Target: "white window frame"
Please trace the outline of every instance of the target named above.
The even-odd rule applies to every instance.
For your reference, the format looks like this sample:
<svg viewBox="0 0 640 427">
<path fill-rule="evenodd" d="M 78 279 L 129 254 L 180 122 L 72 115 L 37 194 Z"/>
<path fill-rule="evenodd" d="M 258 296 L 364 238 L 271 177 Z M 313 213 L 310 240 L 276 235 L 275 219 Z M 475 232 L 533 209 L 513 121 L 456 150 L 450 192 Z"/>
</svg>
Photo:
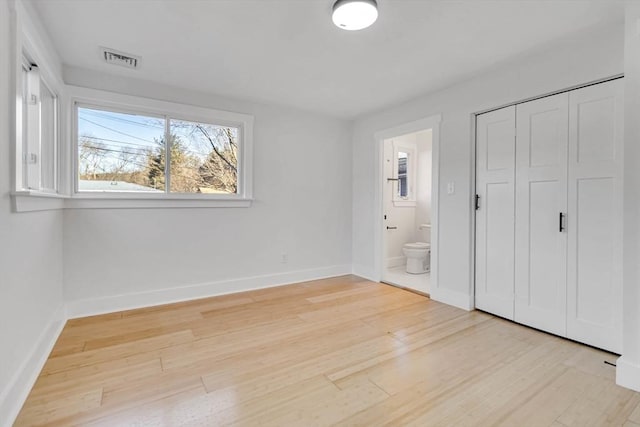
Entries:
<svg viewBox="0 0 640 427">
<path fill-rule="evenodd" d="M 22 177 L 19 184 L 21 190 L 51 194 L 59 194 L 59 150 L 60 138 L 59 131 L 60 127 L 59 120 L 59 96 L 42 75 L 38 66 L 26 56 L 23 56 L 22 69 L 27 69 L 26 82 L 22 80 L 23 94 L 27 108 L 26 117 L 22 116 L 20 122 L 17 126 L 21 126 L 23 132 L 21 141 L 17 141 L 21 151 L 20 158 L 23 170 Z M 47 136 L 43 134 L 41 86 L 45 86 L 48 91 L 53 95 L 54 102 L 53 111 L 53 132 Z M 53 186 L 48 188 L 43 185 L 42 171 L 43 167 L 43 143 L 50 145 L 53 165 Z"/>
<path fill-rule="evenodd" d="M 60 64 L 42 35 L 40 22 L 33 18 L 34 13 L 21 2 L 10 3 L 11 17 L 11 80 L 15 95 L 14 107 L 12 111 L 12 191 L 13 207 L 16 212 L 58 209 L 63 209 L 66 189 L 62 173 L 64 160 L 63 150 L 64 146 L 62 134 L 65 114 L 63 109 L 64 91 L 65 86 L 62 80 Z M 54 188 L 42 188 L 40 172 L 35 173 L 35 169 L 26 163 L 26 153 L 37 151 L 38 168 L 43 168 L 40 147 L 40 124 L 34 126 L 33 119 L 29 121 L 23 114 L 23 96 L 25 84 L 23 77 L 23 69 L 26 64 L 30 68 L 33 64 L 37 65 L 37 73 L 26 77 L 31 78 L 37 74 L 42 83 L 55 98 L 54 115 L 54 128 L 52 137 L 53 173 Z M 26 115 L 36 115 L 40 118 L 39 113 L 30 112 Z M 27 138 L 31 139 L 30 143 L 31 147 L 27 146 Z M 32 177 L 29 183 L 28 174 Z"/>
<path fill-rule="evenodd" d="M 244 114 L 211 109 L 91 89 L 68 86 L 71 116 L 71 150 L 73 158 L 70 178 L 73 185 L 72 194 L 66 205 L 73 208 L 98 208 L 201 207 L 247 207 L 251 205 L 253 192 L 253 116 Z M 234 194 L 204 194 L 121 192 L 100 192 L 78 191 L 78 136 L 77 107 L 103 109 L 107 111 L 146 115 L 154 117 L 163 116 L 173 119 L 239 128 L 238 159 L 238 192 Z"/>
<path fill-rule="evenodd" d="M 407 181 L 407 197 L 399 197 L 398 190 L 401 181 L 396 181 L 398 186 L 392 193 L 392 201 L 395 207 L 411 207 L 416 206 L 416 194 L 415 190 L 416 184 L 416 163 L 417 149 L 415 144 L 408 144 L 397 141 L 393 141 L 393 176 L 399 179 L 399 152 L 407 153 L 406 175 Z"/>
</svg>

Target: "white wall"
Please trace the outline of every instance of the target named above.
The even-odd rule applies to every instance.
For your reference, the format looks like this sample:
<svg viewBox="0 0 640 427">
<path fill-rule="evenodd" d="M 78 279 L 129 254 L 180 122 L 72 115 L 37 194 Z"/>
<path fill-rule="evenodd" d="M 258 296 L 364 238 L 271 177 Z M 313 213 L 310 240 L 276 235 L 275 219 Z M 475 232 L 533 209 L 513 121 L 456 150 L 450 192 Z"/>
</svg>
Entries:
<svg viewBox="0 0 640 427">
<path fill-rule="evenodd" d="M 431 224 L 432 170 L 432 130 L 426 130 L 416 133 L 417 158 L 416 197 L 416 207 L 414 228 L 416 231 L 415 241 L 419 241 L 430 242 L 430 234 L 429 230 L 420 230 L 421 224 Z"/>
<path fill-rule="evenodd" d="M 64 221 L 64 272 L 65 296 L 71 303 L 72 315 L 160 301 L 235 291 L 270 283 L 277 283 L 327 275 L 349 273 L 351 269 L 351 168 L 350 126 L 348 122 L 290 109 L 231 100 L 135 80 L 96 74 L 84 70 L 66 69 L 65 80 L 70 84 L 254 115 L 254 203 L 250 208 L 184 209 L 124 209 L 66 210 Z M 99 299 L 143 292 L 152 293 L 139 299 L 126 297 L 102 304 Z M 281 264 L 281 256 L 286 253 L 289 263 Z"/>
<path fill-rule="evenodd" d="M 442 112 L 440 140 L 439 270 L 437 288 L 432 289 L 432 297 L 467 307 L 472 307 L 472 222 L 472 115 L 476 112 L 606 77 L 623 73 L 623 25 L 615 26 L 561 41 L 514 62 L 496 65 L 495 70 L 444 90 L 360 119 L 355 122 L 353 134 L 353 260 L 355 273 L 375 279 L 374 217 L 375 169 L 378 161 L 374 138 L 376 132 Z M 448 195 L 446 189 L 449 182 L 455 183 L 455 194 Z"/>
<path fill-rule="evenodd" d="M 640 128 L 640 71 L 640 3 L 635 1 L 627 1 L 626 6 L 625 43 L 625 107 L 624 186 L 624 235 L 623 296 L 623 354 L 617 364 L 617 383 L 640 392 L 640 197 Z"/>
<path fill-rule="evenodd" d="M 10 195 L 12 186 L 11 173 L 12 168 L 11 103 L 15 102 L 15 90 L 10 80 L 11 73 L 10 54 L 14 48 L 10 32 L 10 6 L 13 2 L 1 1 L 0 6 L 0 314 L 0 425 L 7 423 L 16 415 L 24 398 L 40 368 L 39 363 L 48 350 L 48 339 L 55 336 L 56 329 L 61 327 L 63 294 L 62 284 L 62 211 L 23 213 L 13 213 Z"/>
</svg>

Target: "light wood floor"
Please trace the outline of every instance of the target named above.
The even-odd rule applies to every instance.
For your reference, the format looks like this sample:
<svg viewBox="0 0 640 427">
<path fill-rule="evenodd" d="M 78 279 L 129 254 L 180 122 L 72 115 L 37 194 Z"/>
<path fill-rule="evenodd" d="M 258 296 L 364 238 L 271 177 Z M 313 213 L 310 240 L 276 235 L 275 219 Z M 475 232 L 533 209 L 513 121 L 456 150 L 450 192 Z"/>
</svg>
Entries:
<svg viewBox="0 0 640 427">
<path fill-rule="evenodd" d="M 236 425 L 306 426 L 327 425 L 362 426 L 485 426 L 571 426 L 640 425 L 640 394 L 614 385 L 614 368 L 602 362 L 615 360 L 615 356 L 477 312 L 468 313 L 403 290 L 348 276 L 338 278 L 68 321 L 15 425 L 167 426 Z"/>
</svg>

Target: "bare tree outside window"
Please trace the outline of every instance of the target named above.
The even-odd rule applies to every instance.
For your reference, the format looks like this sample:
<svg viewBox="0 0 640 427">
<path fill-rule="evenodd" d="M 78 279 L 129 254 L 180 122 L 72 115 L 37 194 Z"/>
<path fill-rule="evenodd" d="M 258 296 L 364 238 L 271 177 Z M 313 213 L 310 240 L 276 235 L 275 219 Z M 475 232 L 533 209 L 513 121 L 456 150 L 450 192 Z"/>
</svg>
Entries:
<svg viewBox="0 0 640 427">
<path fill-rule="evenodd" d="M 171 163 L 171 192 L 186 192 L 217 193 L 230 194 L 237 193 L 237 177 L 238 163 L 237 159 L 238 147 L 238 129 L 236 128 L 184 121 L 171 120 L 171 134 L 177 138 L 180 149 L 175 158 L 172 151 Z"/>
</svg>

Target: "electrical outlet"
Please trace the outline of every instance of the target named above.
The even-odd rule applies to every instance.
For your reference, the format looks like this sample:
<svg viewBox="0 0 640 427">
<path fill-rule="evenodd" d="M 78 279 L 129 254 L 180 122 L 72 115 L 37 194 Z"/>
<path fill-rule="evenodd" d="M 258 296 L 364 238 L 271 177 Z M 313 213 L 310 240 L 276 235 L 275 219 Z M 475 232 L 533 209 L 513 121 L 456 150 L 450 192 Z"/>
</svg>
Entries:
<svg viewBox="0 0 640 427">
<path fill-rule="evenodd" d="M 288 254 L 284 253 L 282 253 L 281 256 L 281 263 L 284 264 L 288 263 Z"/>
</svg>

